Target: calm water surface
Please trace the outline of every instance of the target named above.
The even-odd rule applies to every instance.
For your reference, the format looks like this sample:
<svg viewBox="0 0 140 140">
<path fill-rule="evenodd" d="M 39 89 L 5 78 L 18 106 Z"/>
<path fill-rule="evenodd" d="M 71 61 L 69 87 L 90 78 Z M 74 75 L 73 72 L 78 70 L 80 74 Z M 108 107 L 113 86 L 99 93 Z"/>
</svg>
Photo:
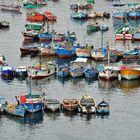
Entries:
<svg viewBox="0 0 140 140">
<path fill-rule="evenodd" d="M 0 140 L 22 140 L 26 139 L 31 140 L 35 140 L 39 139 L 46 140 L 46 139 L 53 140 L 91 140 L 96 139 L 103 140 L 136 140 L 140 139 L 139 128 L 140 128 L 139 117 L 140 107 L 139 103 L 140 95 L 140 80 L 127 81 L 125 80 L 120 81 L 116 80 L 107 82 L 100 80 L 92 80 L 90 81 L 83 78 L 73 79 L 68 78 L 66 79 L 57 79 L 54 75 L 52 77 L 38 81 L 33 81 L 33 91 L 38 92 L 41 90 L 47 93 L 48 98 L 56 98 L 61 101 L 65 98 L 75 98 L 79 99 L 84 93 L 90 93 L 96 100 L 98 104 L 105 96 L 110 99 L 111 113 L 107 116 L 85 115 L 59 112 L 55 113 L 43 113 L 45 114 L 37 113 L 32 115 L 30 114 L 24 118 L 20 118 L 8 115 L 0 115 Z M 37 58 L 31 59 L 30 56 L 24 57 L 20 57 L 20 52 L 19 47 L 25 46 L 21 32 L 24 30 L 24 26 L 26 22 L 25 15 L 28 10 L 22 9 L 22 15 L 0 12 L 0 19 L 7 20 L 10 22 L 10 30 L 0 30 L 0 54 L 4 54 L 7 59 L 7 63 L 14 66 L 23 65 L 32 65 L 36 60 Z M 58 17 L 58 22 L 54 24 L 52 28 L 59 32 L 66 32 L 68 30 L 77 32 L 78 40 L 81 44 L 90 43 L 96 47 L 100 46 L 100 32 L 95 33 L 88 35 L 86 33 L 86 26 L 89 21 L 73 21 L 70 17 L 69 3 L 70 4 L 77 2 L 73 0 L 61 0 L 57 2 L 48 1 L 48 6 L 38 10 L 44 12 L 47 10 L 53 11 Z M 16 78 L 7 80 L 0 78 L 0 88 L 1 90 L 0 95 L 2 95 L 10 102 L 16 102 L 14 96 L 27 93 L 28 87 L 26 80 L 18 79 Z M 132 42 L 114 42 L 114 30 L 112 18 L 110 19 L 100 19 L 99 23 L 103 23 L 109 25 L 110 30 L 104 34 L 104 42 L 109 42 L 112 47 L 124 50 L 126 45 Z M 115 9 L 110 1 L 103 0 L 101 1 L 95 1 L 95 11 L 104 11 L 112 13 Z M 69 62 L 71 60 L 63 60 L 57 59 L 56 62 L 60 64 Z M 140 26 L 139 22 L 131 21 L 132 26 Z M 130 45 L 130 47 L 140 46 L 139 42 Z M 17 4 L 21 4 L 21 1 L 16 1 Z M 50 58 L 46 60 L 54 60 L 54 58 Z M 130 0 L 123 0 L 126 2 L 130 2 Z M 32 43 L 27 45 L 33 45 Z"/>
</svg>

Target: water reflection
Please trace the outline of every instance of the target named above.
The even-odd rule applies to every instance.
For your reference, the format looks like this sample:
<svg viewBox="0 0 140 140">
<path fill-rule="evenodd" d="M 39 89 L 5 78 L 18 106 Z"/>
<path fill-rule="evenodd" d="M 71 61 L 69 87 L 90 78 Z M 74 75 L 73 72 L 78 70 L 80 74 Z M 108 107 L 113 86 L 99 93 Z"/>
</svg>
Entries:
<svg viewBox="0 0 140 140">
<path fill-rule="evenodd" d="M 110 114 L 110 113 L 106 114 L 97 114 L 97 117 L 103 119 L 108 118 Z"/>
<path fill-rule="evenodd" d="M 85 114 L 81 113 L 80 116 L 82 119 L 85 119 L 85 121 L 89 121 L 93 118 L 96 118 L 96 114 Z"/>
<path fill-rule="evenodd" d="M 89 85 L 97 81 L 98 78 L 85 78 L 85 82 Z"/>
<path fill-rule="evenodd" d="M 52 75 L 48 77 L 40 80 L 32 80 L 32 86 L 36 86 L 34 87 L 39 86 L 49 84 L 51 81 L 56 79 L 56 76 L 54 75 Z M 26 81 L 27 85 L 29 84 L 29 80 L 28 77 Z"/>
<path fill-rule="evenodd" d="M 108 80 L 99 79 L 98 84 L 99 84 L 99 88 L 105 89 L 109 89 L 116 88 L 117 87 L 119 83 L 118 79 L 114 80 L 112 80 L 106 81 Z"/>
<path fill-rule="evenodd" d="M 47 110 L 45 110 L 45 112 L 48 118 L 49 116 L 50 120 L 57 120 L 60 116 L 61 115 L 60 110 L 59 110 L 55 112 L 51 112 Z"/>
<path fill-rule="evenodd" d="M 21 124 L 37 124 L 43 121 L 43 116 L 44 114 L 40 111 L 41 112 L 37 112 L 32 114 L 26 114 L 25 117 L 17 117 L 12 115 L 6 114 L 6 117 L 9 119 Z"/>
<path fill-rule="evenodd" d="M 128 91 L 133 89 L 138 88 L 140 87 L 140 80 L 139 79 L 135 80 L 125 80 L 123 79 L 120 83 L 120 89 L 125 90 L 123 91 Z"/>
<path fill-rule="evenodd" d="M 14 80 L 14 76 L 7 76 L 1 75 L 2 80 L 4 80 L 6 82 L 12 82 Z"/>
<path fill-rule="evenodd" d="M 63 113 L 65 117 L 69 117 L 71 122 L 72 121 L 73 121 L 76 116 L 78 116 L 78 112 L 74 111 L 76 112 L 71 112 L 66 110 L 64 111 L 63 112 Z"/>
<path fill-rule="evenodd" d="M 58 81 L 62 83 L 63 85 L 68 81 L 70 80 L 70 75 L 69 77 L 65 77 L 65 78 L 58 77 Z"/>
</svg>

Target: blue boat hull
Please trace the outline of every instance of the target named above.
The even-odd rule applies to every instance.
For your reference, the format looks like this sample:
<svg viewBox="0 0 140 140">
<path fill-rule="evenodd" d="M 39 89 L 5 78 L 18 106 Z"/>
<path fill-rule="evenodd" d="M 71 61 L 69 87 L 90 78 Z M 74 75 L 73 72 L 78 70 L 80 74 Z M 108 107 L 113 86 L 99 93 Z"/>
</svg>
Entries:
<svg viewBox="0 0 140 140">
<path fill-rule="evenodd" d="M 115 12 L 113 15 L 114 18 L 119 19 L 124 19 L 126 17 L 126 13 L 124 12 Z"/>
<path fill-rule="evenodd" d="M 131 11 L 127 13 L 128 18 L 135 19 L 140 19 L 140 11 Z"/>
<path fill-rule="evenodd" d="M 14 71 L 12 70 L 2 70 L 1 74 L 5 76 L 13 76 L 14 75 Z"/>
<path fill-rule="evenodd" d="M 133 36 L 133 40 L 137 40 L 140 41 L 140 33 L 134 33 Z"/>
<path fill-rule="evenodd" d="M 109 112 L 109 110 L 101 109 L 100 109 L 96 111 L 96 113 L 101 114 L 108 114 Z"/>
<path fill-rule="evenodd" d="M 38 112 L 39 111 L 43 109 L 44 108 L 44 104 L 42 103 L 22 103 L 24 104 L 20 104 L 27 109 L 27 112 L 32 113 Z"/>
<path fill-rule="evenodd" d="M 60 57 L 71 57 L 75 55 L 75 51 L 71 49 L 70 50 L 63 48 L 57 48 L 56 50 L 56 54 Z"/>
</svg>

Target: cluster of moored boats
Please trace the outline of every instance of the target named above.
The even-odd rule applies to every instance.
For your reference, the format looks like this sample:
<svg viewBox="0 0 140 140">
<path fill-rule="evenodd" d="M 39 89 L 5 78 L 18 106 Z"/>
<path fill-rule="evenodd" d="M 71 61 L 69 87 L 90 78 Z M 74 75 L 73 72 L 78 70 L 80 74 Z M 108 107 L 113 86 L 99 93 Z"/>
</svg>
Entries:
<svg viewBox="0 0 140 140">
<path fill-rule="evenodd" d="M 96 103 L 95 99 L 91 96 L 87 94 L 83 95 L 79 100 L 77 99 L 64 99 L 62 102 L 62 104 L 59 100 L 55 99 L 49 99 L 47 98 L 43 95 L 29 95 L 31 94 L 27 95 L 16 96 L 16 99 L 18 103 L 16 104 L 8 103 L 6 100 L 4 104 L 0 104 L 0 113 L 3 113 L 4 111 L 7 113 L 12 115 L 24 117 L 26 113 L 34 113 L 40 111 L 47 110 L 53 112 L 60 111 L 60 110 L 64 111 L 77 112 L 84 113 L 88 114 L 95 113 L 103 115 L 109 114 L 110 111 L 109 102 L 104 100 L 97 104 Z M 4 100 L 4 96 L 3 98 L 1 95 L 0 100 Z"/>
<path fill-rule="evenodd" d="M 20 48 L 21 54 L 34 54 L 39 56 L 39 61 L 35 65 L 31 66 L 19 66 L 16 68 L 9 66 L 5 63 L 5 56 L 0 56 L 1 71 L 1 75 L 8 77 L 9 76 L 28 76 L 29 79 L 42 79 L 50 76 L 55 74 L 59 77 L 63 78 L 68 76 L 72 76 L 74 78 L 84 76 L 88 78 L 94 78 L 98 76 L 99 78 L 103 78 L 107 80 L 118 78 L 119 75 L 124 78 L 129 80 L 134 79 L 140 79 L 140 67 L 139 63 L 140 57 L 140 47 L 130 50 L 129 45 L 125 52 L 120 51 L 113 49 L 107 44 L 106 48 L 103 47 L 103 31 L 109 30 L 108 26 L 101 26 L 97 23 L 88 25 L 87 30 L 97 31 L 101 31 L 101 47 L 96 48 L 92 45 L 86 45 L 82 46 L 78 43 L 76 45 L 77 36 L 75 32 L 66 31 L 66 33 L 62 33 L 56 32 L 53 28 L 50 32 L 50 21 L 52 24 L 57 21 L 57 17 L 50 11 L 45 11 L 43 14 L 37 11 L 33 11 L 26 14 L 26 18 L 25 31 L 22 32 L 24 40 L 28 40 L 42 42 L 37 46 L 26 48 Z M 97 105 L 93 97 L 88 95 L 84 95 L 80 100 L 74 99 L 65 99 L 61 104 L 58 100 L 52 99 L 47 99 L 40 95 L 32 95 L 30 91 L 29 95 L 17 96 L 16 98 L 19 104 L 10 104 L 8 103 L 2 104 L 2 110 L 4 109 L 7 113 L 19 116 L 24 116 L 27 111 L 33 113 L 40 110 L 44 110 L 44 107 L 53 111 L 59 109 L 72 111 L 77 110 L 84 113 L 109 113 L 109 105 L 107 102 L 103 101 Z M 87 4 L 85 5 L 74 4 L 70 5 L 71 11 L 71 18 L 79 20 L 102 17 L 100 18 L 110 18 L 110 14 L 105 12 L 101 13 L 96 12 L 93 10 L 94 2 L 93 0 L 86 0 Z M 131 29 L 128 22 L 118 29 L 117 30 L 115 36 L 116 40 L 140 40 L 139 34 L 135 39 L 135 33 Z M 54 63 L 47 62 L 47 63 L 42 62 L 42 56 L 54 56 L 62 58 L 72 58 L 76 57 L 75 61 L 68 66 L 64 65 L 58 66 Z M 34 0 L 27 0 L 23 2 L 24 8 L 29 9 L 35 9 L 41 7 L 46 4 L 44 0 L 32 1 Z M 14 5 L 9 5 L 1 4 L 0 9 L 3 11 L 8 11 L 12 12 L 21 13 L 20 9 L 22 6 Z M 96 61 L 101 61 L 103 62 L 108 61 L 106 65 L 101 64 L 96 67 L 88 64 L 88 58 L 92 58 Z M 4 21 L 0 22 L 0 28 L 5 28 L 9 27 L 9 23 Z M 136 15 L 134 15 L 135 19 L 139 18 L 139 6 L 135 10 Z M 114 65 L 111 61 L 115 62 L 120 60 L 123 62 L 118 64 Z M 127 16 L 131 16 L 132 8 L 127 14 Z M 112 16 L 117 19 L 116 13 Z M 120 16 L 119 19 L 125 19 Z"/>
</svg>

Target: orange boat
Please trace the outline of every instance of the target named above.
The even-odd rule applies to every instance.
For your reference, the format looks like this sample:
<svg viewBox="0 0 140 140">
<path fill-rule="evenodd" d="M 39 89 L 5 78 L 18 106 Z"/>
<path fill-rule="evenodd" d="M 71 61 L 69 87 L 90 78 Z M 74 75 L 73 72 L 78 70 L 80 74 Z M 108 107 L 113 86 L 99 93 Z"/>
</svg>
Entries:
<svg viewBox="0 0 140 140">
<path fill-rule="evenodd" d="M 43 22 L 45 19 L 44 15 L 39 13 L 34 13 L 36 12 L 32 13 L 28 13 L 26 14 L 26 18 L 29 22 L 30 21 Z"/>
<path fill-rule="evenodd" d="M 122 78 L 129 80 L 136 79 L 140 78 L 140 69 L 132 66 L 128 66 L 130 67 L 123 65 L 125 66 L 121 66 L 121 70 L 120 71 Z"/>
<path fill-rule="evenodd" d="M 46 11 L 44 14 L 44 15 L 46 18 L 46 20 L 51 21 L 56 21 L 57 19 L 57 18 L 54 14 L 53 15 L 51 11 Z"/>
</svg>

